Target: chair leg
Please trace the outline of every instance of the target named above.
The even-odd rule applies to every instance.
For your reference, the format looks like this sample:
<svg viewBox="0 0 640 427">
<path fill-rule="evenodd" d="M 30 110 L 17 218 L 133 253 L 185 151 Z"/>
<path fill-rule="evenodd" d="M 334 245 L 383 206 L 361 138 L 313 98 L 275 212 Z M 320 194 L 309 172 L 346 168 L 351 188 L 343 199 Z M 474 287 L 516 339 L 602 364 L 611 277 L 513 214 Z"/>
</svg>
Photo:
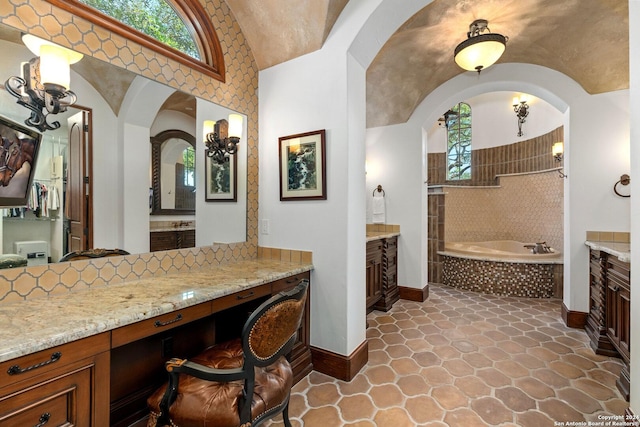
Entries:
<svg viewBox="0 0 640 427">
<path fill-rule="evenodd" d="M 289 419 L 288 410 L 289 403 L 287 401 L 287 403 L 282 413 L 283 419 L 283 420 L 285 427 L 292 427 L 292 426 Z"/>
</svg>

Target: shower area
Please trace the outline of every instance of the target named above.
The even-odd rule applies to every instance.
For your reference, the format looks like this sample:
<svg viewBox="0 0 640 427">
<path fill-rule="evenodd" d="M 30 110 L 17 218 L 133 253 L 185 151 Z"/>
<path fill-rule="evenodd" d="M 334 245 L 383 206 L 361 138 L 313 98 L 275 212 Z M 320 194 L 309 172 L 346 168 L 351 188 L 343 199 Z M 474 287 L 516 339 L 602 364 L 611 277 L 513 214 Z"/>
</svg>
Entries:
<svg viewBox="0 0 640 427">
<path fill-rule="evenodd" d="M 559 125 L 550 130 L 532 137 L 506 136 L 507 143 L 497 144 L 493 135 L 485 137 L 493 141 L 483 148 L 481 131 L 492 127 L 475 126 L 470 170 L 464 180 L 449 180 L 446 146 L 429 147 L 427 160 L 428 176 L 428 281 L 483 293 L 540 298 L 561 298 L 563 278 L 563 215 L 564 181 L 561 162 L 551 154 L 554 143 L 565 140 L 563 126 Z M 477 106 L 474 122 L 482 119 L 482 108 Z M 554 121 L 549 120 L 535 127 L 543 129 Z M 431 138 L 438 138 L 437 129 L 433 129 Z M 494 110 L 496 103 L 489 103 Z"/>
</svg>

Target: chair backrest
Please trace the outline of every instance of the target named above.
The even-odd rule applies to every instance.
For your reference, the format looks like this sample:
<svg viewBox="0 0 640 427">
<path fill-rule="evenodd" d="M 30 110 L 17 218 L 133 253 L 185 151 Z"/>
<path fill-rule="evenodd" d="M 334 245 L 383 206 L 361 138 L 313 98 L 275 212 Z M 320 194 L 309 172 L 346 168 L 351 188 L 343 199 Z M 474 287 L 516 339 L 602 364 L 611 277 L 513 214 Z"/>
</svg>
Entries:
<svg viewBox="0 0 640 427">
<path fill-rule="evenodd" d="M 253 312 L 245 324 L 242 335 L 245 362 L 257 366 L 268 366 L 281 356 L 289 352 L 294 342 L 304 314 L 309 284 L 309 280 L 304 280 L 291 290 L 279 293 L 263 303 Z"/>
<path fill-rule="evenodd" d="M 86 259 L 99 258 L 111 256 L 125 255 L 129 255 L 129 252 L 119 249 L 110 249 L 96 248 L 92 249 L 76 251 L 65 254 L 60 260 L 59 262 Z"/>
</svg>

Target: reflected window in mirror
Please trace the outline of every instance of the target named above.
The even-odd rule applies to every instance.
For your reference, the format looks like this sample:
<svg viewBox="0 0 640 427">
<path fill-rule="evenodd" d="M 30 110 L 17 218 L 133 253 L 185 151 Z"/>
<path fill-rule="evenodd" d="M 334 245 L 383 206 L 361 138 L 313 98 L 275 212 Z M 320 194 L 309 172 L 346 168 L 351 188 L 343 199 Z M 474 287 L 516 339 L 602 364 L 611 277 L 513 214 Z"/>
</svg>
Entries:
<svg viewBox="0 0 640 427">
<path fill-rule="evenodd" d="M 152 149 L 151 154 L 151 179 L 152 215 L 169 214 L 177 214 L 182 215 L 195 213 L 195 176 L 196 172 L 195 165 L 195 136 L 181 130 L 166 130 L 151 138 Z"/>
</svg>

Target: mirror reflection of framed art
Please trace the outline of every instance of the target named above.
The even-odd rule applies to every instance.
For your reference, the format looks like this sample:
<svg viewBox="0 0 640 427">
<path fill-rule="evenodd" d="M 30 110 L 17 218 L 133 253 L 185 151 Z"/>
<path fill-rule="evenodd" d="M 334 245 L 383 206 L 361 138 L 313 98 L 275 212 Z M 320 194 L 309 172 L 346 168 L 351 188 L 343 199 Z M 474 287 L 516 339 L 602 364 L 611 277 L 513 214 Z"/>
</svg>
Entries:
<svg viewBox="0 0 640 427">
<path fill-rule="evenodd" d="M 220 164 L 207 155 L 205 158 L 205 200 L 208 202 L 237 202 L 237 155 L 229 155 L 224 163 Z"/>
<path fill-rule="evenodd" d="M 326 184 L 325 129 L 316 131 L 283 137 L 279 138 L 280 201 L 297 200 L 327 200 Z"/>
</svg>

